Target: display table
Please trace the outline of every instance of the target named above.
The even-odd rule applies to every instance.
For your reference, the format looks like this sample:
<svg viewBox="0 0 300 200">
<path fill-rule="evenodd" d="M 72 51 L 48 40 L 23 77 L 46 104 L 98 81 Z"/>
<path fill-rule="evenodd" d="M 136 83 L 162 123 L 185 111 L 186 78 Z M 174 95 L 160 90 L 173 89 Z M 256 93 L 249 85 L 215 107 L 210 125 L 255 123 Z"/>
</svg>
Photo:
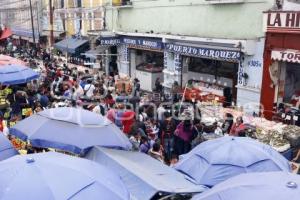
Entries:
<svg viewBox="0 0 300 200">
<path fill-rule="evenodd" d="M 143 90 L 151 92 L 155 87 L 155 82 L 157 78 L 160 78 L 161 81 L 163 81 L 163 75 L 162 71 L 148 71 L 140 69 L 136 69 L 136 78 L 140 80 L 141 91 L 142 90 Z"/>
</svg>

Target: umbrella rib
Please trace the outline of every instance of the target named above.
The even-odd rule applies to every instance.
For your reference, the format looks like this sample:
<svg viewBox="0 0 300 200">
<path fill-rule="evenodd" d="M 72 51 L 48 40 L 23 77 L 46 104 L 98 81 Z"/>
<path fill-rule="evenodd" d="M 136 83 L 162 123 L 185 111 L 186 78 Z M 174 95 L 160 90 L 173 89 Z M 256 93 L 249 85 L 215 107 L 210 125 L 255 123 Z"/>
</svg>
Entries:
<svg viewBox="0 0 300 200">
<path fill-rule="evenodd" d="M 51 120 L 63 122 L 72 124 L 77 125 L 78 125 L 80 126 L 81 125 L 75 122 L 68 121 L 60 119 L 56 119 L 48 117 L 49 116 L 42 115 L 38 113 L 35 113 L 38 115 L 42 117 L 44 117 Z M 108 123 L 110 124 L 100 125 L 96 125 L 88 124 L 83 126 L 97 127 L 101 128 L 99 127 L 105 127 L 110 125 L 111 124 L 113 123 Z"/>
<path fill-rule="evenodd" d="M 69 200 L 76 196 L 78 194 L 82 191 L 95 183 L 95 181 L 93 181 L 93 182 L 87 185 L 79 190 L 75 193 L 71 195 L 68 199 Z"/>
</svg>

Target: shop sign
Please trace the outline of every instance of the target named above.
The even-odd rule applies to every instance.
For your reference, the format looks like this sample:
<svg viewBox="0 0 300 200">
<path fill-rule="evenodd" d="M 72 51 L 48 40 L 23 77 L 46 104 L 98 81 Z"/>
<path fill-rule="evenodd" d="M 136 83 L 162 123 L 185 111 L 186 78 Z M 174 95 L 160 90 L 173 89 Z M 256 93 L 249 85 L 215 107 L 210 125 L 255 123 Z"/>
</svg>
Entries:
<svg viewBox="0 0 300 200">
<path fill-rule="evenodd" d="M 249 61 L 248 62 L 248 66 L 251 67 L 261 67 L 262 65 L 262 63 L 260 61 L 256 60 L 251 60 Z"/>
<path fill-rule="evenodd" d="M 272 51 L 272 52 L 271 56 L 273 60 L 289 62 L 296 63 L 300 63 L 300 51 L 294 50 L 276 50 Z"/>
<path fill-rule="evenodd" d="M 122 43 L 132 46 L 141 46 L 145 48 L 154 49 L 163 49 L 163 43 L 160 41 L 152 39 L 136 38 L 126 37 L 122 37 L 121 40 Z"/>
<path fill-rule="evenodd" d="M 115 37 L 103 37 L 105 38 L 100 38 L 99 41 L 100 41 L 100 45 L 107 46 L 114 46 L 120 44 L 120 39 Z"/>
<path fill-rule="evenodd" d="M 215 59 L 230 60 L 239 61 L 241 55 L 240 52 L 236 51 L 224 50 L 215 49 L 211 49 L 199 47 L 183 46 L 185 45 L 170 44 L 170 43 L 165 45 L 165 49 L 168 51 L 180 54 L 191 56 L 202 57 Z"/>
<path fill-rule="evenodd" d="M 300 12 L 294 11 L 276 11 L 274 12 L 266 12 L 264 15 L 264 31 L 269 32 L 283 32 L 300 33 Z"/>
</svg>

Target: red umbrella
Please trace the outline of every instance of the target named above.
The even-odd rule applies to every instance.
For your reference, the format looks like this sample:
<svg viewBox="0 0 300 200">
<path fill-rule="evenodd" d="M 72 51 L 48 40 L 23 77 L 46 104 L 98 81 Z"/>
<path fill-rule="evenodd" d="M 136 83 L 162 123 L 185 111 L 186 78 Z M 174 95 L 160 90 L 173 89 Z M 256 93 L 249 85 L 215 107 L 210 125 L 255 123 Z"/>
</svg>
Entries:
<svg viewBox="0 0 300 200">
<path fill-rule="evenodd" d="M 15 64 L 24 66 L 28 65 L 25 62 L 19 59 L 14 58 L 10 56 L 0 54 L 0 66 L 4 65 Z"/>
</svg>

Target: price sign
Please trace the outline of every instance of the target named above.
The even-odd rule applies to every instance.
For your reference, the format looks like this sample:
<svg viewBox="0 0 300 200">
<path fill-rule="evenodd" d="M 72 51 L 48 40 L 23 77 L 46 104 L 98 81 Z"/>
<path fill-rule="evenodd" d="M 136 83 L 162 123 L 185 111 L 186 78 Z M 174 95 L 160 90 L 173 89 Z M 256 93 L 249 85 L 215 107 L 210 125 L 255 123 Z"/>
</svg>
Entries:
<svg viewBox="0 0 300 200">
<path fill-rule="evenodd" d="M 291 116 L 289 115 L 287 115 L 286 118 L 286 120 L 291 120 Z"/>
<path fill-rule="evenodd" d="M 298 121 L 298 116 L 293 116 L 293 120 L 296 121 Z"/>
</svg>

